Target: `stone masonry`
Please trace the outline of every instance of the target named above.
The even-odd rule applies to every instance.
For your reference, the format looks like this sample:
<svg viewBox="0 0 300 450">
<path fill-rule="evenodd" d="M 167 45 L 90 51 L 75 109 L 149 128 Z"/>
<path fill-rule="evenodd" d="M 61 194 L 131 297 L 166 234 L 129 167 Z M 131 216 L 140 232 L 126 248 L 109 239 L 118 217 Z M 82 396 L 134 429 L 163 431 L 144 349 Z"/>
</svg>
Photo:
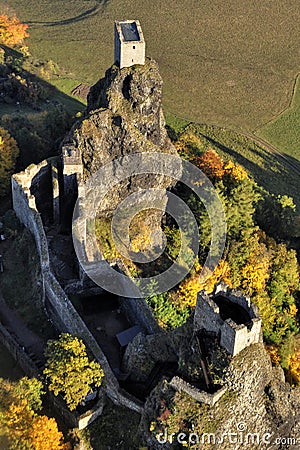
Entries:
<svg viewBox="0 0 300 450">
<path fill-rule="evenodd" d="M 209 295 L 204 291 L 199 292 L 195 311 L 194 322 L 195 331 L 205 331 L 215 333 L 219 338 L 221 347 L 223 347 L 233 356 L 237 355 L 240 351 L 252 344 L 262 342 L 261 321 L 256 305 L 251 304 L 250 299 L 239 291 L 235 290 L 231 290 L 224 283 L 220 283 L 216 286 L 213 294 Z M 216 298 L 221 297 L 231 303 L 232 310 L 236 307 L 240 307 L 248 314 L 249 320 L 245 323 L 237 323 L 230 317 L 224 320 L 221 316 L 222 306 L 216 305 Z"/>
<path fill-rule="evenodd" d="M 121 21 L 116 21 L 115 24 L 114 49 L 114 61 L 121 69 L 124 67 L 129 67 L 136 64 L 144 65 L 145 61 L 145 42 L 142 30 L 138 20 L 125 20 Z"/>
</svg>

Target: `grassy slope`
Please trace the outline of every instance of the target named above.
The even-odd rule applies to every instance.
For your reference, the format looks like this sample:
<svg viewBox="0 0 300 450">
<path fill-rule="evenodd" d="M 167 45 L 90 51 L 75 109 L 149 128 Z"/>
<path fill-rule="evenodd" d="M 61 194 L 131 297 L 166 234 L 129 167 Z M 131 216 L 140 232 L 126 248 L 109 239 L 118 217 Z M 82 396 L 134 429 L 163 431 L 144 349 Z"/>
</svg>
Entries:
<svg viewBox="0 0 300 450">
<path fill-rule="evenodd" d="M 288 195 L 292 197 L 300 211 L 299 176 L 291 168 L 262 146 L 252 140 L 233 131 L 222 128 L 193 124 L 192 129 L 195 133 L 205 137 L 207 140 L 207 145 L 215 148 L 224 160 L 233 159 L 246 168 L 258 184 L 262 186 L 268 191 L 274 194 Z"/>
<path fill-rule="evenodd" d="M 300 15 L 297 0 L 282 0 L 279 4 L 270 0 L 263 1 L 207 0 L 199 2 L 194 0 L 138 2 L 131 0 L 63 0 L 57 2 L 30 0 L 7 0 L 6 4 L 15 10 L 19 17 L 30 24 L 31 41 L 30 46 L 33 52 L 43 59 L 53 59 L 80 80 L 91 83 L 95 82 L 111 64 L 113 59 L 113 20 L 122 18 L 135 17 L 141 20 L 147 44 L 147 53 L 158 60 L 165 84 L 164 107 L 169 112 L 191 120 L 248 130 L 257 128 L 272 119 L 288 105 L 293 85 L 298 69 L 297 49 L 298 45 L 297 25 Z"/>
<path fill-rule="evenodd" d="M 295 85 L 295 92 L 290 107 L 286 110 L 277 118 L 267 124 L 257 131 L 257 134 L 277 147 L 280 152 L 288 154 L 297 159 L 300 160 L 300 90 L 300 74 Z"/>
</svg>

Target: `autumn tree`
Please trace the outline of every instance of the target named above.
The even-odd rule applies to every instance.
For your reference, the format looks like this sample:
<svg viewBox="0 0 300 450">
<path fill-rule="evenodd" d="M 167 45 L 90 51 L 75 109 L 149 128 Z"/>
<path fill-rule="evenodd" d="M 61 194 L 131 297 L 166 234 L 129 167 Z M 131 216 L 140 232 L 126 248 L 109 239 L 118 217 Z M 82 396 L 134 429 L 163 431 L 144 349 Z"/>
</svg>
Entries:
<svg viewBox="0 0 300 450">
<path fill-rule="evenodd" d="M 92 392 L 94 387 L 100 387 L 104 376 L 104 373 L 99 363 L 89 360 L 84 343 L 78 338 L 66 333 L 62 333 L 58 340 L 50 340 L 48 342 L 45 354 L 47 359 L 46 366 L 44 373 L 49 381 L 49 388 L 55 395 L 62 394 L 70 410 L 74 410 L 85 398 L 88 394 Z"/>
<path fill-rule="evenodd" d="M 16 403 L 11 403 L 8 408 L 1 412 L 0 417 L 1 431 L 7 439 L 9 443 L 9 450 L 29 450 L 32 448 L 29 436 L 29 431 L 32 425 L 33 420 L 34 412 L 30 409 L 26 400 L 22 400 Z"/>
<path fill-rule="evenodd" d="M 215 270 L 209 274 L 204 281 L 200 276 L 202 268 L 200 264 L 196 264 L 196 266 L 189 276 L 182 281 L 179 286 L 178 291 L 178 301 L 180 305 L 185 306 L 191 307 L 195 307 L 197 300 L 197 294 L 202 290 L 206 290 L 209 294 L 213 291 L 215 284 L 222 281 L 231 286 L 230 273 L 230 266 L 225 260 L 221 260 Z"/>
<path fill-rule="evenodd" d="M 201 155 L 195 158 L 194 162 L 212 181 L 216 181 L 222 178 L 225 172 L 224 167 L 224 162 L 220 156 L 218 155 L 216 151 L 212 149 L 208 149 Z"/>
<path fill-rule="evenodd" d="M 225 164 L 224 165 L 224 175 L 228 177 L 230 181 L 241 182 L 249 178 L 248 175 L 247 171 L 240 165 L 230 160 Z"/>
<path fill-rule="evenodd" d="M 29 407 L 31 409 L 35 412 L 39 412 L 42 408 L 42 397 L 45 393 L 42 382 L 36 378 L 22 377 L 14 387 L 14 392 L 17 397 L 22 400 L 26 400 Z"/>
<path fill-rule="evenodd" d="M 41 398 L 44 393 L 42 382 L 34 378 L 23 377 L 17 382 L 13 382 L 0 378 L 0 440 L 5 439 L 8 450 L 69 450 L 69 445 L 64 443 L 62 433 L 58 431 L 57 425 L 55 419 L 44 416 L 40 416 L 36 413 L 41 410 L 42 402 Z"/>
<path fill-rule="evenodd" d="M 40 411 L 42 404 L 42 397 L 44 393 L 43 389 L 43 385 L 41 381 L 35 378 L 22 377 L 18 382 L 13 382 L 0 378 L 0 409 L 7 409 L 10 404 L 14 403 L 18 403 L 22 400 L 26 400 L 29 408 L 36 412 Z"/>
<path fill-rule="evenodd" d="M 184 158 L 193 162 L 195 157 L 200 153 L 198 152 L 203 152 L 204 148 L 204 145 L 201 139 L 192 132 L 188 130 L 181 134 L 181 135 L 177 141 L 175 142 L 175 146 L 180 156 Z"/>
<path fill-rule="evenodd" d="M 258 244 L 254 251 L 250 254 L 248 260 L 247 258 L 246 264 L 242 267 L 241 272 L 242 283 L 241 284 L 243 288 L 247 293 L 251 295 L 256 292 L 264 290 L 269 276 L 270 256 L 266 247 L 263 243 L 258 243 Z"/>
<path fill-rule="evenodd" d="M 0 43 L 9 46 L 13 47 L 22 45 L 23 42 L 26 37 L 29 37 L 29 33 L 27 32 L 28 26 L 27 24 L 22 24 L 19 19 L 15 16 L 11 17 L 5 14 L 0 14 Z"/>
<path fill-rule="evenodd" d="M 0 196 L 2 196 L 6 193 L 8 188 L 10 184 L 11 175 L 13 174 L 17 158 L 19 154 L 19 150 L 16 142 L 6 130 L 0 127 Z"/>
<path fill-rule="evenodd" d="M 70 450 L 70 445 L 63 442 L 63 435 L 58 429 L 57 424 L 54 418 L 49 418 L 46 416 L 36 416 L 29 430 L 29 440 L 32 445 L 34 450 Z"/>
<path fill-rule="evenodd" d="M 29 406 L 26 400 L 24 399 L 17 403 L 11 403 L 7 409 L 0 414 L 0 421 L 3 435 L 5 436 L 9 444 L 9 450 L 69 450 L 70 448 L 69 444 L 65 444 L 63 440 L 63 434 L 58 429 L 57 424 L 54 418 L 50 418 L 46 416 L 37 416 Z"/>
</svg>

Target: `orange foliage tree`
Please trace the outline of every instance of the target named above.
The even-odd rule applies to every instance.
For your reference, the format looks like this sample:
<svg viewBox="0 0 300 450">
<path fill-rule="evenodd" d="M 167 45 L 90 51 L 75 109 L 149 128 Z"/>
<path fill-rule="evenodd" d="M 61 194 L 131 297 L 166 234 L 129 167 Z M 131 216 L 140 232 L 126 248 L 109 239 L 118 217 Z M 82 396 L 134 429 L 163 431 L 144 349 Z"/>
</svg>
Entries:
<svg viewBox="0 0 300 450">
<path fill-rule="evenodd" d="M 28 26 L 27 24 L 22 24 L 19 19 L 15 15 L 11 18 L 5 14 L 0 14 L 0 43 L 5 45 L 14 47 L 21 45 L 26 37 L 29 37 L 29 33 L 27 32 Z"/>
<path fill-rule="evenodd" d="M 202 154 L 202 155 L 195 158 L 195 164 L 211 179 L 215 181 L 219 180 L 223 177 L 225 172 L 224 169 L 224 163 L 221 157 L 217 153 L 214 149 L 209 149 Z"/>
<path fill-rule="evenodd" d="M 289 373 L 291 377 L 296 384 L 300 384 L 300 347 L 298 348 L 296 348 L 293 354 L 293 355 L 290 356 L 289 363 Z"/>
<path fill-rule="evenodd" d="M 55 419 L 44 416 L 37 416 L 34 420 L 32 424 L 31 428 L 29 432 L 29 437 L 32 444 L 34 450 L 69 450 L 70 448 L 69 444 L 63 444 L 63 435 L 58 429 Z"/>
<path fill-rule="evenodd" d="M 27 400 L 24 399 L 19 401 L 11 403 L 0 415 L 1 432 L 7 439 L 11 450 L 27 449 L 38 450 L 70 450 L 70 445 L 63 442 L 63 434 L 58 429 L 57 424 L 54 418 L 49 418 L 46 416 L 37 416 L 29 406 Z"/>
</svg>

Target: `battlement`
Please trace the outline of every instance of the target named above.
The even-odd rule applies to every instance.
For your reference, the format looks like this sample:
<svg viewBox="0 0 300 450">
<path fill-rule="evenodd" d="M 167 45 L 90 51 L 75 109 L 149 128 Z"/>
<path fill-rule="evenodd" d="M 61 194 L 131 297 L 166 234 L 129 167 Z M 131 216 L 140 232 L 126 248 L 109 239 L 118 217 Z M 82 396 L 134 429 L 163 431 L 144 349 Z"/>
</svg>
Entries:
<svg viewBox="0 0 300 450">
<path fill-rule="evenodd" d="M 216 334 L 220 341 L 220 345 L 226 349 L 233 357 L 246 347 L 254 343 L 262 342 L 261 331 L 261 319 L 258 313 L 257 307 L 250 302 L 250 298 L 246 296 L 238 290 L 231 290 L 223 283 L 216 285 L 213 295 L 209 295 L 204 291 L 199 292 L 195 311 L 194 322 L 195 331 L 208 331 Z"/>
</svg>

